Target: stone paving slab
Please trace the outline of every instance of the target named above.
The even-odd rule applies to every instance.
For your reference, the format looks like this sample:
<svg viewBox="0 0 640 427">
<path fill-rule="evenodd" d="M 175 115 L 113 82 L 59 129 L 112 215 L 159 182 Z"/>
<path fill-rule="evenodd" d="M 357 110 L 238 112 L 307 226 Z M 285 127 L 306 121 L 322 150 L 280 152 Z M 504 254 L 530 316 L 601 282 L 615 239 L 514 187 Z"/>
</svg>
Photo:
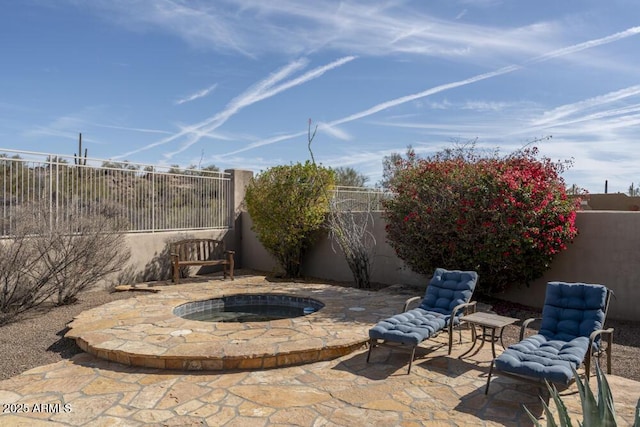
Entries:
<svg viewBox="0 0 640 427">
<path fill-rule="evenodd" d="M 465 330 L 462 344 L 455 344 L 452 356 L 446 356 L 446 336 L 440 336 L 420 349 L 411 374 L 406 375 L 408 354 L 381 348 L 374 349 L 370 363 L 366 363 L 366 351 L 362 350 L 333 360 L 267 370 L 220 372 L 173 371 L 126 366 L 100 359 L 88 354 L 80 354 L 71 359 L 33 369 L 13 378 L 0 382 L 0 403 L 15 410 L 28 408 L 29 412 L 0 414 L 0 426 L 166 426 L 365 426 L 531 426 L 522 407 L 524 403 L 536 416 L 542 416 L 542 409 L 538 395 L 543 391 L 538 386 L 499 377 L 493 380 L 489 396 L 483 394 L 491 356 L 489 348 L 460 360 L 456 357 L 470 347 L 470 334 Z M 640 383 L 612 375 L 608 379 L 613 389 L 619 425 L 631 425 L 637 399 L 640 395 Z M 578 394 L 575 385 L 562 392 L 575 421 L 581 420 Z"/>
</svg>

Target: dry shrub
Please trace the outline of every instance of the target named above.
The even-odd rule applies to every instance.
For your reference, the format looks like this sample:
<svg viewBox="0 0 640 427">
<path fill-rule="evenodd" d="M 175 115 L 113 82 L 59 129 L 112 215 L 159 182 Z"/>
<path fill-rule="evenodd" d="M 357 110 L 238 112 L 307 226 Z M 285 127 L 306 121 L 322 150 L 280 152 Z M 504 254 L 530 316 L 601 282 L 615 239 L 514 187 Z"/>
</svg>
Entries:
<svg viewBox="0 0 640 427">
<path fill-rule="evenodd" d="M 130 256 L 122 233 L 124 227 L 119 210 L 110 205 L 98 203 L 87 209 L 70 209 L 57 216 L 51 216 L 49 205 L 44 203 L 19 206 L 11 216 L 15 222 L 14 235 L 0 244 L 0 323 L 6 322 L 23 312 L 40 305 L 51 298 L 59 305 L 73 303 L 77 298 L 78 293 L 95 285 L 121 269 Z"/>
<path fill-rule="evenodd" d="M 370 288 L 370 281 L 373 250 L 376 244 L 376 240 L 370 229 L 373 225 L 372 207 L 370 201 L 364 211 L 356 211 L 348 207 L 349 201 L 333 199 L 330 204 L 330 211 L 326 219 L 333 248 L 333 241 L 337 242 L 344 255 L 358 288 Z"/>
</svg>

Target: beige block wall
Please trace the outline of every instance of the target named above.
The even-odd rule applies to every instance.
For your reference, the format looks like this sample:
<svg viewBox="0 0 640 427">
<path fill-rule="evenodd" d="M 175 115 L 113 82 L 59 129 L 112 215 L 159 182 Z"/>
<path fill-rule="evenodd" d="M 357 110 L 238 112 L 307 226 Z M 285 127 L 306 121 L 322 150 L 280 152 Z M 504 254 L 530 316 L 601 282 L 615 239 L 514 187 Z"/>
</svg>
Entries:
<svg viewBox="0 0 640 427">
<path fill-rule="evenodd" d="M 171 242 L 187 238 L 206 238 L 221 239 L 225 241 L 225 247 L 231 250 L 235 248 L 234 230 L 208 230 L 169 232 L 143 233 L 131 233 L 125 235 L 127 244 L 131 252 L 130 259 L 117 276 L 107 281 L 118 284 L 131 284 L 144 281 L 150 281 L 170 279 L 171 268 L 168 245 Z"/>
<path fill-rule="evenodd" d="M 616 296 L 611 303 L 609 317 L 619 319 L 640 320 L 640 310 L 635 309 L 640 302 L 640 212 L 583 211 L 578 213 L 576 222 L 580 233 L 567 250 L 557 256 L 548 272 L 529 287 L 515 286 L 500 297 L 531 306 L 541 307 L 544 301 L 545 283 L 553 280 L 572 282 L 601 283 L 613 290 Z M 377 241 L 371 281 L 389 285 L 399 283 L 424 288 L 428 279 L 409 270 L 396 255 L 386 240 L 383 220 L 380 213 L 374 213 L 373 233 Z M 344 257 L 337 246 L 332 250 L 330 241 L 325 236 L 309 252 L 304 261 L 304 275 L 330 280 L 351 281 L 352 277 Z M 242 212 L 242 235 L 243 263 L 245 267 L 266 271 L 277 271 L 278 267 L 275 261 L 260 244 L 251 228 L 251 219 L 247 213 Z"/>
<path fill-rule="evenodd" d="M 544 301 L 545 284 L 549 281 L 558 281 L 596 283 L 605 285 L 614 291 L 615 296 L 611 301 L 609 316 L 617 319 L 640 320 L 640 311 L 637 307 L 640 303 L 640 212 L 602 211 L 584 211 L 577 214 L 576 224 L 579 230 L 579 234 L 567 250 L 559 254 L 554 260 L 549 270 L 529 287 L 515 286 L 502 297 L 506 299 L 524 304 L 541 307 Z"/>
<path fill-rule="evenodd" d="M 586 198 L 589 208 L 595 210 L 631 211 L 640 211 L 640 197 L 635 196 L 633 197 L 620 193 L 612 193 L 608 194 L 590 194 L 586 196 Z"/>
<path fill-rule="evenodd" d="M 131 257 L 128 263 L 123 269 L 116 281 L 122 283 L 133 283 L 143 281 L 170 279 L 171 269 L 168 246 L 170 242 L 187 238 L 211 238 L 224 240 L 226 249 L 237 251 L 234 257 L 236 268 L 241 268 L 243 255 L 241 237 L 241 207 L 244 199 L 245 189 L 254 173 L 247 170 L 229 169 L 224 171 L 230 174 L 230 229 L 164 232 L 148 233 L 132 233 L 127 235 L 127 241 L 131 251 Z M 206 273 L 214 270 L 218 270 L 222 267 L 192 267 L 193 272 L 199 272 Z"/>
<path fill-rule="evenodd" d="M 374 224 L 372 231 L 377 243 L 373 257 L 373 266 L 371 274 L 371 281 L 375 283 L 389 284 L 407 284 L 425 289 L 428 278 L 413 272 L 396 256 L 393 250 L 385 241 L 384 223 L 379 212 L 374 214 Z M 353 277 L 341 251 L 336 244 L 332 245 L 328 237 L 324 234 L 307 253 L 303 262 L 303 275 L 329 280 L 342 281 L 352 281 Z M 243 261 L 245 267 L 268 272 L 280 272 L 277 262 L 264 248 L 258 240 L 256 235 L 251 229 L 253 223 L 247 212 L 242 212 L 242 243 L 244 256 Z"/>
</svg>

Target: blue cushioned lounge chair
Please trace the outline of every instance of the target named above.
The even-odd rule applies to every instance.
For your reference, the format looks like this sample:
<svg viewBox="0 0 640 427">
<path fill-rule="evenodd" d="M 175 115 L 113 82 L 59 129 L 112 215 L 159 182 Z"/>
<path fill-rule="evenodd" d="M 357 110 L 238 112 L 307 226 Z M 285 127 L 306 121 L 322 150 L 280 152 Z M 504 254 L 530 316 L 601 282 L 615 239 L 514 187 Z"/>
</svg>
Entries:
<svg viewBox="0 0 640 427">
<path fill-rule="evenodd" d="M 573 372 L 584 362 L 586 379 L 589 376 L 592 352 L 600 355 L 604 350 L 607 355 L 607 372 L 611 374 L 611 349 L 613 329 L 603 330 L 611 293 L 604 285 L 577 283 L 550 282 L 547 286 L 542 318 L 538 319 L 527 319 L 522 325 L 519 343 L 510 346 L 492 362 L 485 390 L 487 395 L 492 374 L 499 372 L 508 376 L 537 381 L 547 381 L 566 387 L 575 379 Z M 539 332 L 527 338 L 523 337 L 527 325 L 534 320 L 541 320 Z M 607 346 L 603 345 L 602 338 L 606 338 Z"/>
<path fill-rule="evenodd" d="M 395 348 L 403 348 L 411 352 L 408 371 L 410 373 L 417 345 L 444 330 L 449 330 L 449 354 L 451 353 L 453 327 L 459 324 L 459 317 L 468 311 L 475 311 L 475 302 L 470 302 L 478 279 L 477 273 L 473 271 L 449 271 L 438 267 L 429 283 L 424 297 L 416 297 L 408 299 L 405 304 L 402 313 L 378 322 L 369 332 L 370 341 L 367 362 L 369 362 L 372 349 L 377 346 L 385 346 Z M 420 305 L 416 308 L 408 310 L 409 306 L 422 298 Z"/>
</svg>

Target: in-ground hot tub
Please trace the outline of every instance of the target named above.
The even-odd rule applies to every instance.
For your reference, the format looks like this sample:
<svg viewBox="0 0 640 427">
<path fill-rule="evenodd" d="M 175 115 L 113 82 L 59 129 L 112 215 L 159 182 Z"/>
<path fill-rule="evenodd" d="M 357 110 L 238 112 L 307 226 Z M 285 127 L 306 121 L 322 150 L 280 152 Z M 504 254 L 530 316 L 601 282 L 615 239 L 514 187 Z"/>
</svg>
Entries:
<svg viewBox="0 0 640 427">
<path fill-rule="evenodd" d="M 74 339 L 81 349 L 97 357 L 131 366 L 178 370 L 230 371 L 250 369 L 268 369 L 334 359 L 362 349 L 368 341 L 368 331 L 379 319 L 392 316 L 405 300 L 406 296 L 317 283 L 271 282 L 259 277 L 249 277 L 227 282 L 211 281 L 206 283 L 188 284 L 163 289 L 159 292 L 115 301 L 79 314 L 70 324 L 66 337 Z M 281 301 L 280 296 L 293 296 L 307 308 L 310 298 L 325 305 L 312 315 L 274 321 L 236 323 L 195 321 L 176 316 L 175 309 L 185 315 L 187 308 L 206 307 L 209 300 L 244 294 L 276 295 L 275 301 Z"/>
<path fill-rule="evenodd" d="M 174 314 L 184 319 L 211 322 L 260 322 L 298 317 L 311 314 L 323 308 L 325 304 L 312 298 L 278 294 L 237 294 L 199 301 L 190 302 L 180 305 L 174 309 Z"/>
</svg>

